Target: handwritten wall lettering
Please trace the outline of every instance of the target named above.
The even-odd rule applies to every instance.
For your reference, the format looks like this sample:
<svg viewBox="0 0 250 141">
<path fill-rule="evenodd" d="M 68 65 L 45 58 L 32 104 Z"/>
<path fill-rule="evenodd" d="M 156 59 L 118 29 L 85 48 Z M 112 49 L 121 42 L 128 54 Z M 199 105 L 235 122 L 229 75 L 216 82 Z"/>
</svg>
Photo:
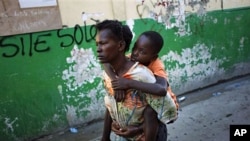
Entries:
<svg viewBox="0 0 250 141">
<path fill-rule="evenodd" d="M 57 41 L 59 44 L 55 47 L 61 47 L 63 48 L 68 47 L 72 47 L 74 43 L 75 44 L 80 45 L 84 42 L 90 42 L 94 40 L 95 40 L 96 32 L 94 25 L 87 27 L 85 22 L 85 26 L 81 27 L 80 25 L 76 25 L 73 29 L 68 30 L 66 29 L 62 29 L 56 30 L 56 34 L 54 31 L 49 32 L 31 33 L 23 35 L 17 36 L 6 36 L 0 37 L 0 50 L 1 56 L 5 58 L 9 58 L 14 57 L 18 55 L 25 56 L 27 55 L 31 57 L 32 56 L 36 53 L 43 53 L 48 52 L 56 45 L 51 45 L 50 42 L 52 39 Z"/>
<path fill-rule="evenodd" d="M 73 45 L 75 42 L 78 46 L 79 45 L 83 42 L 84 39 L 86 43 L 87 42 L 92 42 L 90 41 L 95 40 L 96 32 L 96 30 L 94 26 L 93 25 L 88 29 L 86 25 L 86 22 L 85 25 L 83 28 L 78 25 L 77 24 L 74 28 L 74 30 L 73 34 L 71 33 L 64 33 L 64 31 L 65 30 L 61 29 L 57 31 L 57 36 L 61 39 L 63 39 L 61 43 L 60 44 L 61 47 L 69 47 Z M 88 35 L 89 33 L 89 37 Z M 78 35 L 80 36 L 77 36 Z"/>
</svg>

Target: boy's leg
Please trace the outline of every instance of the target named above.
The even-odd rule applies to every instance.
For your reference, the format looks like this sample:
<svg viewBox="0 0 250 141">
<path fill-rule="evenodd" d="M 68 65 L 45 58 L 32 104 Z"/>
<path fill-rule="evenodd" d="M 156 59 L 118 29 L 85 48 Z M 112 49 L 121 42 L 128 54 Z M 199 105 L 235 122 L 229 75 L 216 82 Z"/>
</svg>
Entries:
<svg viewBox="0 0 250 141">
<path fill-rule="evenodd" d="M 101 141 L 110 141 L 111 128 L 112 120 L 112 119 L 110 115 L 108 110 L 106 109 L 104 120 L 104 124 L 103 133 Z"/>
<path fill-rule="evenodd" d="M 157 135 L 156 140 L 157 141 L 167 141 L 167 127 L 165 123 L 164 125 L 164 123 L 160 121 Z"/>
<path fill-rule="evenodd" d="M 149 105 L 148 104 L 146 108 L 145 108 L 143 116 L 144 116 L 144 125 L 143 129 L 145 134 L 145 141 L 156 141 L 157 134 L 158 132 L 159 122 L 156 111 Z"/>
</svg>

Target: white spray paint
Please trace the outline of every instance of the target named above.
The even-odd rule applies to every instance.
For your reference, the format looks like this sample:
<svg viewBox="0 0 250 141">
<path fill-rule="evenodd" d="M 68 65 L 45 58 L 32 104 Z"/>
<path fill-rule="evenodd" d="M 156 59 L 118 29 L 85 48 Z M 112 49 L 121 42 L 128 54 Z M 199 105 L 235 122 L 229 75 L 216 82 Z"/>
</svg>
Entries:
<svg viewBox="0 0 250 141">
<path fill-rule="evenodd" d="M 6 128 L 2 129 L 1 129 L 4 133 L 5 131 L 5 134 L 12 138 L 12 139 L 18 141 L 16 140 L 20 140 L 15 133 L 15 132 L 14 128 L 19 127 L 19 124 L 17 123 L 18 119 L 18 117 L 15 117 L 14 120 L 11 121 L 11 118 L 7 117 L 5 117 L 4 123 L 6 126 Z M 1 116 L 0 119 L 2 118 Z"/>
<path fill-rule="evenodd" d="M 6 130 L 5 128 L 6 131 L 9 130 L 12 132 L 14 132 L 14 130 L 13 126 L 18 119 L 18 117 L 15 117 L 15 118 L 12 122 L 10 118 L 6 117 L 5 120 L 5 122 L 4 122 L 6 126 Z M 17 124 L 17 126 L 18 126 L 18 125 Z"/>
</svg>

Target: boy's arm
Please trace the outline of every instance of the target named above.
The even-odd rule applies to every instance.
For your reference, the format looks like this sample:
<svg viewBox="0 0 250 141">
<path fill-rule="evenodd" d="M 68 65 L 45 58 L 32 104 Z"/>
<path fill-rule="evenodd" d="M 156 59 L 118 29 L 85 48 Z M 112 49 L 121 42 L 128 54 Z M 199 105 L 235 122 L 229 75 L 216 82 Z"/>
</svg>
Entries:
<svg viewBox="0 0 250 141">
<path fill-rule="evenodd" d="M 164 77 L 156 76 L 155 75 L 156 81 L 155 83 L 147 83 L 135 80 L 123 78 L 116 78 L 116 79 L 112 81 L 112 88 L 113 86 L 114 90 L 125 89 L 135 89 L 140 90 L 144 92 L 149 93 L 153 95 L 161 96 L 165 96 L 166 95 L 167 85 L 167 81 Z"/>
<path fill-rule="evenodd" d="M 105 63 L 104 65 L 103 63 L 103 68 L 104 70 L 111 80 L 111 81 L 117 78 L 117 76 L 111 68 L 110 64 L 109 63 Z M 121 90 L 116 90 L 114 89 L 115 94 L 114 96 L 117 102 L 120 102 L 124 100 L 125 98 L 125 91 L 120 89 Z"/>
</svg>

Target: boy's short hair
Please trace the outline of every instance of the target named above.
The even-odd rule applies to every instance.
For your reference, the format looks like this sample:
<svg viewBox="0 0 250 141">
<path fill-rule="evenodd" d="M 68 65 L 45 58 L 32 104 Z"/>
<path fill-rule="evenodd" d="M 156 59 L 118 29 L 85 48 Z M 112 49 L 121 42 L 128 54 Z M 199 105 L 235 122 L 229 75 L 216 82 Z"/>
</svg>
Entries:
<svg viewBox="0 0 250 141">
<path fill-rule="evenodd" d="M 143 32 L 140 36 L 144 36 L 143 35 L 145 36 L 150 40 L 152 48 L 154 52 L 154 53 L 158 54 L 162 48 L 164 43 L 162 36 L 157 32 L 155 31 L 145 31 L 147 32 Z"/>
<path fill-rule="evenodd" d="M 117 40 L 123 40 L 125 43 L 125 52 L 129 50 L 129 47 L 133 37 L 133 35 L 130 29 L 127 25 L 122 25 L 122 23 L 117 20 L 105 20 L 101 22 L 96 24 L 95 26 L 98 31 L 104 30 L 105 29 L 109 29 L 113 35 Z"/>
</svg>

